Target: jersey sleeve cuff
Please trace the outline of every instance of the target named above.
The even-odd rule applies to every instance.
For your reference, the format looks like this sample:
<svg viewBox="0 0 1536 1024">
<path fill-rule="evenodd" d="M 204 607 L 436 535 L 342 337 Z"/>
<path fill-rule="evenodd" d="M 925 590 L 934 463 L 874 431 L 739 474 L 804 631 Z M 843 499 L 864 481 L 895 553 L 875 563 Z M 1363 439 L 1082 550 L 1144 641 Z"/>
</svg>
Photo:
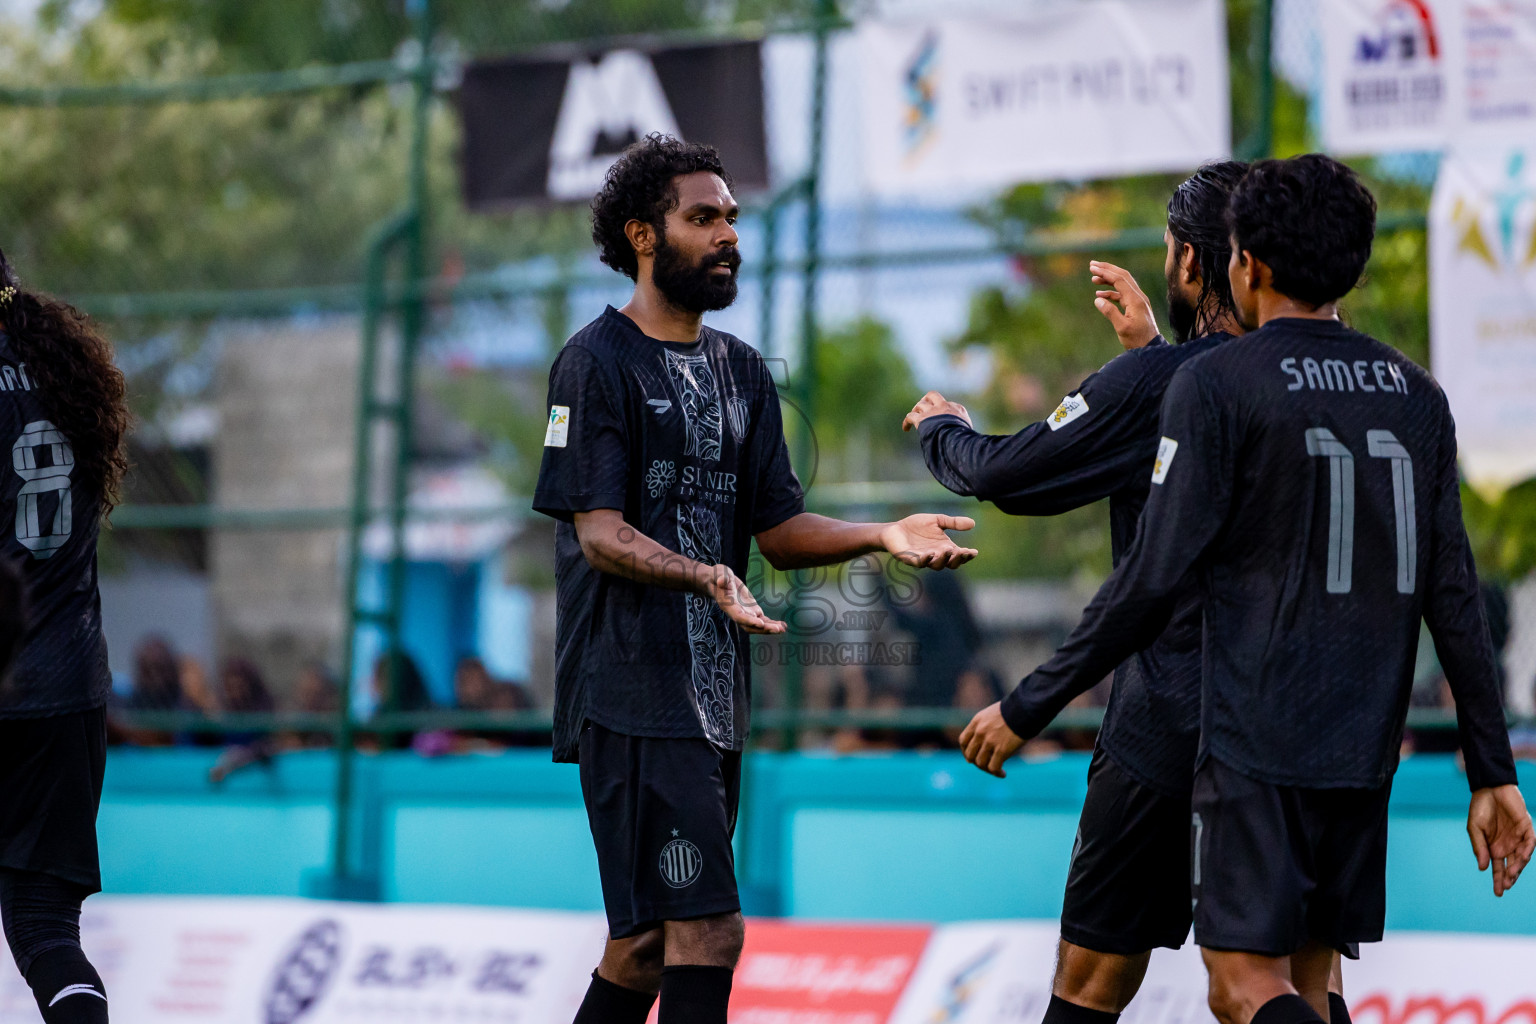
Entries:
<svg viewBox="0 0 1536 1024">
<path fill-rule="evenodd" d="M 1000 701 L 1000 712 L 1005 722 L 1014 733 L 1026 741 L 1036 736 L 1048 725 L 1054 716 L 1035 707 L 1025 698 L 1024 692 L 1029 681 L 1029 677 Z"/>
<path fill-rule="evenodd" d="M 959 417 L 951 414 L 940 414 L 925 418 L 918 426 L 919 439 L 925 439 L 942 427 L 948 425 L 957 425 L 969 430 L 974 428 Z"/>
<path fill-rule="evenodd" d="M 1508 754 L 1493 761 L 1467 756 L 1465 760 L 1467 777 L 1470 790 L 1475 792 L 1481 789 L 1517 784 L 1518 776 L 1512 754 Z"/>
<path fill-rule="evenodd" d="M 544 491 L 536 491 L 532 506 L 535 511 L 564 522 L 572 522 L 575 513 L 606 509 L 624 510 L 626 495 L 622 492 L 599 492 L 579 494 Z"/>
</svg>

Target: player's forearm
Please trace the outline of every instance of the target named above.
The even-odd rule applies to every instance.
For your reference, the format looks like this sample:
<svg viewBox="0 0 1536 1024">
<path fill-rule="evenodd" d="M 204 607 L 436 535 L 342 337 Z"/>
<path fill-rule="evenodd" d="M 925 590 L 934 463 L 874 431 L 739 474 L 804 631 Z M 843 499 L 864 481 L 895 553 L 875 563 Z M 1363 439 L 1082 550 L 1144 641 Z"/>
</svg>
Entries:
<svg viewBox="0 0 1536 1024">
<path fill-rule="evenodd" d="M 1106 496 L 1101 493 L 1073 497 L 1059 486 L 1059 478 L 1066 468 L 1057 457 L 1059 453 L 1047 431 L 1041 431 L 1037 423 L 1012 436 L 981 434 L 956 417 L 938 416 L 927 419 L 919 428 L 925 464 L 936 480 L 952 492 L 996 503 L 1013 515 L 1055 515 Z"/>
<path fill-rule="evenodd" d="M 1010 729 L 1025 740 L 1039 734 L 1072 700 L 1091 689 L 1128 658 L 1151 645 L 1166 626 L 1174 604 L 1172 590 L 1148 589 L 1135 593 L 1120 590 L 1113 574 L 1085 611 L 1082 621 L 1052 657 L 1028 676 L 1001 702 L 1001 712 Z"/>
<path fill-rule="evenodd" d="M 799 514 L 756 536 L 759 550 L 775 569 L 790 570 L 837 564 L 860 556 L 886 550 L 880 535 L 892 525 L 888 523 L 853 523 L 807 512 Z"/>
<path fill-rule="evenodd" d="M 640 583 L 673 590 L 702 592 L 710 575 L 710 566 L 672 551 L 630 526 L 617 514 L 594 519 L 595 513 L 577 514 L 577 532 L 584 556 L 594 569 Z"/>
<path fill-rule="evenodd" d="M 1431 632 L 1454 699 L 1460 743 L 1464 756 L 1469 785 L 1472 790 L 1513 783 L 1517 780 L 1491 641 L 1482 625 L 1480 600 L 1475 607 L 1477 628 L 1448 630 L 1431 623 Z"/>
</svg>

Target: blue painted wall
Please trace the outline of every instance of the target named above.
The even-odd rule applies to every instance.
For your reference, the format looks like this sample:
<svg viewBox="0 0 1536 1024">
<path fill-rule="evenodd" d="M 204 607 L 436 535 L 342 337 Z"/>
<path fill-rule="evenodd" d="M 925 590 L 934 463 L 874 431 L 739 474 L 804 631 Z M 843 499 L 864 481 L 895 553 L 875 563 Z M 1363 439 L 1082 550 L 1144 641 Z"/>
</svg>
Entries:
<svg viewBox="0 0 1536 1024">
<path fill-rule="evenodd" d="M 748 913 L 843 919 L 944 920 L 1056 917 L 1085 784 L 1086 755 L 1012 765 L 1005 781 L 983 776 L 951 754 L 841 757 L 758 753 L 749 762 L 737 843 L 739 876 Z M 358 862 L 379 877 L 385 899 L 595 910 L 602 904 L 575 767 L 551 764 L 545 751 L 513 751 L 430 760 L 399 753 L 358 759 Z M 114 892 L 302 895 L 308 878 L 327 865 L 334 763 L 327 753 L 288 754 L 269 769 L 252 769 L 217 788 L 205 782 L 211 752 L 120 750 L 109 761 L 100 832 L 106 888 Z M 1467 792 L 1464 778 L 1450 757 L 1418 756 L 1404 763 L 1395 784 L 1391 823 L 1388 926 L 1392 928 L 1536 933 L 1536 884 L 1525 882 L 1502 900 L 1492 898 L 1489 876 L 1477 873 L 1464 832 Z M 1521 766 L 1528 793 L 1536 784 L 1536 766 Z"/>
</svg>

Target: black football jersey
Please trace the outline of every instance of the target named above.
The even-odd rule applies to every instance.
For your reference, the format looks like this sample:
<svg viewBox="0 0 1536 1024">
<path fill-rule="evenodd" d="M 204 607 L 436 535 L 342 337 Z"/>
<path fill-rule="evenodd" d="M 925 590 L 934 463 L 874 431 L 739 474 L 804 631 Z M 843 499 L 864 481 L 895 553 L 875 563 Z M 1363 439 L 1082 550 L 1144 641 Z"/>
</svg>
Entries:
<svg viewBox="0 0 1536 1024">
<path fill-rule="evenodd" d="M 1004 715 L 1015 729 L 1031 729 L 1131 653 L 1152 643 L 1169 618 L 1172 597 L 1191 570 L 1198 582 L 1204 613 L 1201 757 L 1211 756 L 1263 782 L 1316 788 L 1380 786 L 1395 770 L 1406 716 L 1420 620 L 1427 622 L 1456 700 L 1469 779 L 1474 788 L 1515 781 L 1493 650 L 1461 510 L 1454 424 L 1444 394 L 1431 378 L 1401 353 L 1336 321 L 1287 317 L 1189 362 L 1174 375 L 1164 402 L 1160 446 L 1151 474 L 1151 493 L 1131 551 L 1107 580 L 1062 648 L 1004 701 Z"/>
<path fill-rule="evenodd" d="M 1146 347 L 1122 353 L 1084 381 L 1049 417 L 1010 436 L 983 435 L 953 416 L 930 416 L 919 427 L 926 464 L 937 480 L 955 492 L 995 503 L 1003 511 L 1019 515 L 1051 515 L 1109 498 L 1112 554 L 1117 565 L 1131 547 L 1150 486 L 1149 468 L 1157 450 L 1162 397 L 1174 372 L 1185 362 L 1232 338 L 1220 331 L 1174 346 L 1159 338 Z M 1192 582 L 1178 596 L 1168 625 L 1152 644 L 1118 664 L 1098 745 L 1136 780 L 1170 795 L 1187 794 L 1192 783 L 1199 736 L 1201 610 Z"/>
<path fill-rule="evenodd" d="M 0 681 L 0 718 L 39 717 L 89 710 L 105 703 L 110 687 L 106 642 L 102 629 L 96 558 L 102 503 L 98 487 L 77 474 L 71 441 L 52 422 L 45 397 L 6 336 L 0 333 L 0 443 L 9 448 L 9 467 L 0 483 L 0 552 L 19 568 L 27 593 L 28 627 L 10 670 Z"/>
</svg>

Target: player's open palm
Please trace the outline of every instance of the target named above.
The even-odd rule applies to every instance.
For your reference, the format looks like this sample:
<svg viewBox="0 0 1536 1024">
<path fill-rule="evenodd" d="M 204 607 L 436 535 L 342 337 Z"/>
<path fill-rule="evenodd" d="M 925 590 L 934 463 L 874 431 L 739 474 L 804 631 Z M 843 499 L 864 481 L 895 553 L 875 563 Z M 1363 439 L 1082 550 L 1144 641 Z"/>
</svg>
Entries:
<svg viewBox="0 0 1536 1024">
<path fill-rule="evenodd" d="M 1512 784 L 1476 790 L 1473 794 L 1468 817 L 1468 831 L 1480 870 L 1492 869 L 1495 896 L 1501 896 L 1512 887 L 1536 850 L 1536 830 L 1518 787 Z"/>
<path fill-rule="evenodd" d="M 972 518 L 935 514 L 916 514 L 886 526 L 880 538 L 886 550 L 905 564 L 920 568 L 938 569 L 955 568 L 977 557 L 978 550 L 957 545 L 945 530 L 967 531 L 974 528 L 976 522 Z"/>
<path fill-rule="evenodd" d="M 1089 265 L 1093 283 L 1105 286 L 1096 292 L 1095 307 L 1111 323 L 1123 348 L 1129 350 L 1144 347 L 1157 337 L 1159 332 L 1151 303 L 1130 272 L 1116 265 L 1099 261 L 1091 261 Z"/>
<path fill-rule="evenodd" d="M 763 634 L 777 634 L 785 632 L 787 627 L 784 622 L 770 618 L 762 609 L 743 581 L 726 565 L 721 564 L 707 567 L 709 573 L 704 590 L 732 620 L 748 632 Z"/>
</svg>

